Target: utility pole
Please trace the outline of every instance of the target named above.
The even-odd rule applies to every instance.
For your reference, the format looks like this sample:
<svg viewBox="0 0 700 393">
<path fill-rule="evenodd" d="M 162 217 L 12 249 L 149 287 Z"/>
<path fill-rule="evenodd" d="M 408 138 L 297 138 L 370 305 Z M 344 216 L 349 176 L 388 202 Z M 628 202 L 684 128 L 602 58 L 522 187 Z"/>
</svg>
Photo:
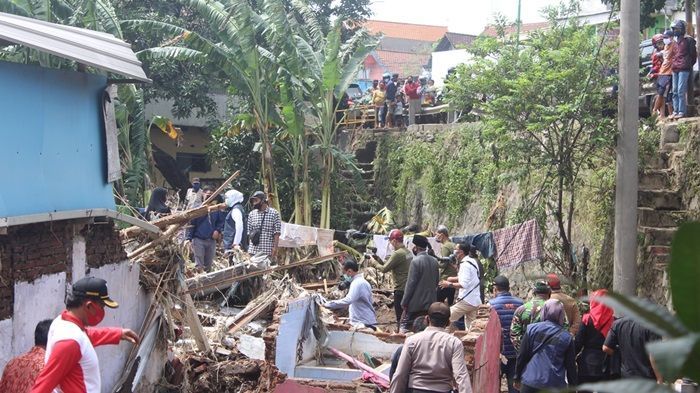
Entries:
<svg viewBox="0 0 700 393">
<path fill-rule="evenodd" d="M 619 68 L 620 84 L 618 100 L 618 122 L 619 134 L 617 146 L 616 177 L 614 267 L 613 288 L 616 292 L 628 295 L 636 295 L 637 240 L 638 164 L 638 128 L 639 116 L 638 112 L 639 78 L 640 11 L 639 0 L 621 0 L 620 27 L 620 47 Z"/>
<path fill-rule="evenodd" d="M 517 7 L 516 32 L 516 47 L 519 47 L 520 38 L 521 26 L 522 22 L 521 21 L 521 6 L 522 0 L 518 0 Z"/>
</svg>

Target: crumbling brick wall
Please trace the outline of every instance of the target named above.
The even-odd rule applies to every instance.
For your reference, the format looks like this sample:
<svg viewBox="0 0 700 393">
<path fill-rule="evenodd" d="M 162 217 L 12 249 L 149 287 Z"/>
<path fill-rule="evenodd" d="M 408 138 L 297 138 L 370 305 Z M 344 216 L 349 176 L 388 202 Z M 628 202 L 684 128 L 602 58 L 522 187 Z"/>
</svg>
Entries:
<svg viewBox="0 0 700 393">
<path fill-rule="evenodd" d="M 97 268 L 102 266 L 127 260 L 127 256 L 118 233 L 111 221 L 104 224 L 98 224 L 86 225 L 80 233 L 85 238 L 86 246 L 86 260 L 88 268 Z"/>
<path fill-rule="evenodd" d="M 58 221 L 23 225 L 8 228 L 7 235 L 0 235 L 0 320 L 12 317 L 12 313 L 14 298 L 14 282 L 23 281 L 31 282 L 42 275 L 53 274 L 68 270 L 71 258 L 73 234 L 73 224 L 69 221 Z"/>
</svg>

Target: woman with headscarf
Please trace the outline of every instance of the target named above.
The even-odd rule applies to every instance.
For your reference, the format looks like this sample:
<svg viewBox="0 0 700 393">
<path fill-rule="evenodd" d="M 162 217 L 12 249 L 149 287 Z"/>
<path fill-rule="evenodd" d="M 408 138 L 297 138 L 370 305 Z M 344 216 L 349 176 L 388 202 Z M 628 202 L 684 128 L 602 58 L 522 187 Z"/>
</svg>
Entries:
<svg viewBox="0 0 700 393">
<path fill-rule="evenodd" d="M 167 195 L 167 189 L 159 187 L 153 190 L 149 201 L 148 205 L 144 214 L 146 220 L 151 221 L 156 219 L 161 216 L 170 214 L 171 212 L 170 208 L 166 205 Z"/>
<path fill-rule="evenodd" d="M 581 325 L 576 335 L 576 346 L 578 373 L 580 383 L 596 382 L 610 378 L 610 364 L 606 364 L 610 360 L 602 350 L 603 345 L 614 320 L 613 310 L 597 300 L 608 293 L 606 289 L 600 289 L 590 294 L 590 312 L 584 315 L 582 319 Z"/>
<path fill-rule="evenodd" d="M 575 349 L 573 337 L 564 327 L 565 315 L 564 306 L 559 300 L 551 299 L 545 302 L 541 310 L 541 322 L 529 324 L 522 340 L 516 363 L 516 370 L 514 380 L 521 393 L 534 393 L 543 389 L 560 388 L 567 388 L 567 383 L 572 386 L 577 384 L 577 375 L 575 363 Z"/>
</svg>

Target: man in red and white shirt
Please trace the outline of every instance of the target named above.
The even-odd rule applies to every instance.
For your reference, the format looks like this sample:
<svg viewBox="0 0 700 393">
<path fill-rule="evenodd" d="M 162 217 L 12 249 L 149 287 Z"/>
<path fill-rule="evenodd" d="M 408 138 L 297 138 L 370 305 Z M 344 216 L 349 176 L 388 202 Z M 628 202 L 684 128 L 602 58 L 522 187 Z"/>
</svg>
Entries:
<svg viewBox="0 0 700 393">
<path fill-rule="evenodd" d="M 49 393 L 56 389 L 63 393 L 101 393 L 101 382 L 98 359 L 94 347 L 108 344 L 117 345 L 122 339 L 137 344 L 139 339 L 137 334 L 131 330 L 119 328 L 93 328 L 104 319 L 104 307 L 117 308 L 118 304 L 109 298 L 105 279 L 86 277 L 74 283 L 71 293 L 66 297 L 66 310 L 54 320 L 49 331 L 45 357 L 46 363 L 34 385 L 31 393 Z"/>
</svg>

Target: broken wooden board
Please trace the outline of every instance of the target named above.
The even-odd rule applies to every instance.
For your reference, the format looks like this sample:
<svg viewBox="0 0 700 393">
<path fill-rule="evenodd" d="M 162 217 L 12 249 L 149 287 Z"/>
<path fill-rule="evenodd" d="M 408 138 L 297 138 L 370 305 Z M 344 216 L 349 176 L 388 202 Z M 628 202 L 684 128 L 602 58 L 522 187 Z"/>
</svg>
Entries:
<svg viewBox="0 0 700 393">
<path fill-rule="evenodd" d="M 234 282 L 275 272 L 303 266 L 321 263 L 347 254 L 343 252 L 331 254 L 326 256 L 322 256 L 304 260 L 286 265 L 277 266 L 267 269 L 229 277 L 225 278 L 192 288 L 187 289 L 187 293 L 196 293 L 211 288 L 218 287 L 222 285 L 229 285 Z"/>
<path fill-rule="evenodd" d="M 158 228 L 163 229 L 167 228 L 169 225 L 180 224 L 185 224 L 196 218 L 200 217 L 215 211 L 225 210 L 227 207 L 225 203 L 209 206 L 207 205 L 184 211 L 179 213 L 166 216 L 150 222 L 150 224 Z M 131 226 L 131 227 L 121 230 L 120 235 L 125 239 L 134 238 L 145 232 L 144 228 L 137 226 Z"/>
<path fill-rule="evenodd" d="M 232 286 L 232 282 L 227 282 L 227 278 L 239 276 L 252 272 L 261 271 L 263 267 L 268 267 L 270 262 L 262 262 L 258 264 L 253 263 L 251 258 L 250 262 L 239 263 L 229 267 L 208 273 L 203 273 L 186 280 L 188 290 L 195 288 L 205 288 L 200 291 L 196 291 L 197 295 L 202 296 L 219 291 L 223 291 Z"/>
<path fill-rule="evenodd" d="M 187 323 L 190 328 L 190 332 L 197 345 L 199 351 L 209 354 L 211 350 L 208 339 L 204 333 L 204 330 L 199 319 L 193 300 L 190 294 L 185 291 L 187 289 L 184 278 L 182 274 L 178 274 L 178 278 L 181 292 L 180 296 L 185 308 L 185 318 Z"/>
</svg>

